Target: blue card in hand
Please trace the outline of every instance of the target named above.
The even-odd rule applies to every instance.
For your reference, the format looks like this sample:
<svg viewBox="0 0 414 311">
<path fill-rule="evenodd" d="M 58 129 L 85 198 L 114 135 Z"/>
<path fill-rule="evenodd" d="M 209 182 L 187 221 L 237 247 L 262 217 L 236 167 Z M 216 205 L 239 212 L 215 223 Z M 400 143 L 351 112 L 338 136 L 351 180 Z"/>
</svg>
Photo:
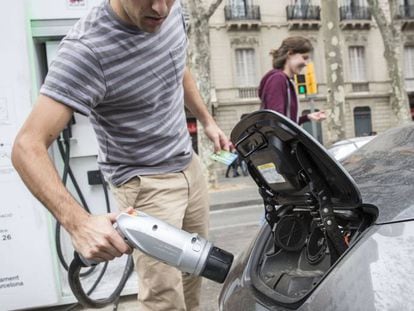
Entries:
<svg viewBox="0 0 414 311">
<path fill-rule="evenodd" d="M 230 165 L 237 157 L 237 154 L 232 153 L 228 151 L 222 150 L 220 152 L 211 154 L 210 157 L 212 159 L 218 162 L 220 162 L 226 165 Z"/>
</svg>

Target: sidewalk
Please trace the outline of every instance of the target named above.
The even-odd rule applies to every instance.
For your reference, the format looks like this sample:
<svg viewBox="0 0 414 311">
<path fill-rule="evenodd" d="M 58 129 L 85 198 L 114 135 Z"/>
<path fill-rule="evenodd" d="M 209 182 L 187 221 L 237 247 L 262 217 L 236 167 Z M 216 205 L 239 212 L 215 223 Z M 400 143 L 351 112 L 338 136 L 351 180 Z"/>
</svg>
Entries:
<svg viewBox="0 0 414 311">
<path fill-rule="evenodd" d="M 218 176 L 217 187 L 209 190 L 210 202 L 210 210 L 213 210 L 243 206 L 261 204 L 263 201 L 258 192 L 258 188 L 253 179 L 249 176 L 243 176 L 226 178 L 223 176 Z"/>
</svg>

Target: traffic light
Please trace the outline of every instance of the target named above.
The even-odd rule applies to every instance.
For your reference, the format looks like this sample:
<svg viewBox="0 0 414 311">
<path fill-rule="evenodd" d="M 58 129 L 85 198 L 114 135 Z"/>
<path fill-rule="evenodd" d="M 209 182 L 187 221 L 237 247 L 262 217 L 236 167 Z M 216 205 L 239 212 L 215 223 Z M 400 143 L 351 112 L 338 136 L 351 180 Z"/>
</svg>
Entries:
<svg viewBox="0 0 414 311">
<path fill-rule="evenodd" d="M 297 88 L 297 93 L 301 95 L 309 95 L 316 94 L 317 92 L 317 85 L 314 71 L 314 67 L 313 63 L 308 63 L 305 74 L 301 74 L 295 75 L 295 81 Z"/>
<path fill-rule="evenodd" d="M 306 77 L 307 95 L 317 94 L 317 85 L 314 68 L 314 64 L 311 62 L 307 64 L 306 69 Z"/>
<path fill-rule="evenodd" d="M 306 79 L 305 74 L 299 74 L 295 76 L 295 83 L 296 81 L 297 90 L 298 94 L 302 95 L 306 95 L 307 94 L 307 90 Z"/>
</svg>

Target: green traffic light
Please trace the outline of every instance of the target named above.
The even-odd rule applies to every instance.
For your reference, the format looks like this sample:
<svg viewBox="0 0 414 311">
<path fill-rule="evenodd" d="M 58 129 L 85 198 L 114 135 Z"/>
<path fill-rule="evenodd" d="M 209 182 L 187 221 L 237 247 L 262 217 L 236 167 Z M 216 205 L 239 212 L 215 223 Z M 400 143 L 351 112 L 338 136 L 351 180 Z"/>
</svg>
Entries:
<svg viewBox="0 0 414 311">
<path fill-rule="evenodd" d="M 298 93 L 301 94 L 306 94 L 306 86 L 304 85 L 299 85 L 298 88 Z"/>
</svg>

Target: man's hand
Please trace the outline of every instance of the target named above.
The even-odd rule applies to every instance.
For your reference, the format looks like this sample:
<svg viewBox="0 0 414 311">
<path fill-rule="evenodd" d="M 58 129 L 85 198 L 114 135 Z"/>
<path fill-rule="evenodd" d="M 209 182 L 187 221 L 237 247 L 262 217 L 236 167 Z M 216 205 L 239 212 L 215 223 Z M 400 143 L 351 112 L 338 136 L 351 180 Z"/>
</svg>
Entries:
<svg viewBox="0 0 414 311">
<path fill-rule="evenodd" d="M 209 139 L 213 142 L 214 146 L 214 151 L 218 152 L 223 149 L 229 152 L 230 141 L 217 125 L 213 118 L 208 111 L 202 99 L 198 90 L 195 82 L 187 66 L 184 72 L 183 83 L 185 104 L 192 113 L 203 125 L 205 133 Z"/>
<path fill-rule="evenodd" d="M 116 220 L 118 213 L 108 213 L 110 214 L 98 215 L 90 215 L 78 224 L 75 229 L 71 232 L 72 242 L 76 251 L 86 259 L 98 262 L 109 261 L 124 254 L 130 254 L 134 250 L 126 243 L 113 226 L 113 224 Z"/>
<path fill-rule="evenodd" d="M 218 152 L 223 149 L 227 151 L 229 151 L 231 143 L 227 137 L 217 125 L 218 124 L 212 122 L 205 126 L 204 129 L 205 133 L 209 139 L 213 142 L 214 146 L 214 152 Z"/>
<path fill-rule="evenodd" d="M 314 121 L 320 122 L 326 119 L 326 115 L 325 111 L 317 111 L 319 112 L 314 112 L 307 115 L 309 119 L 309 120 Z"/>
</svg>

